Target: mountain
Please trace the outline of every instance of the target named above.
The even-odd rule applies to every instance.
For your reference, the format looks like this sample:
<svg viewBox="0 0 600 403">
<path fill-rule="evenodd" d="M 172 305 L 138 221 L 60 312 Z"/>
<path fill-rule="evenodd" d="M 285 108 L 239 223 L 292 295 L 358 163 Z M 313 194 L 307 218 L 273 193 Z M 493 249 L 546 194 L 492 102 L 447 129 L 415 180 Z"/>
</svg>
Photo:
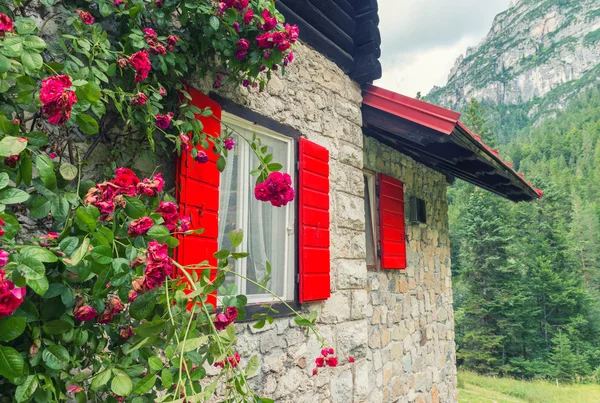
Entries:
<svg viewBox="0 0 600 403">
<path fill-rule="evenodd" d="M 463 109 L 469 99 L 474 98 L 489 104 L 512 106 L 518 105 L 521 112 L 534 121 L 553 112 L 566 108 L 567 103 L 585 88 L 592 86 L 600 77 L 600 0 L 521 0 L 496 17 L 489 33 L 478 46 L 468 49 L 466 54 L 459 57 L 450 73 L 447 85 L 443 87 L 435 87 L 426 98 L 430 102 L 456 109 Z"/>
</svg>

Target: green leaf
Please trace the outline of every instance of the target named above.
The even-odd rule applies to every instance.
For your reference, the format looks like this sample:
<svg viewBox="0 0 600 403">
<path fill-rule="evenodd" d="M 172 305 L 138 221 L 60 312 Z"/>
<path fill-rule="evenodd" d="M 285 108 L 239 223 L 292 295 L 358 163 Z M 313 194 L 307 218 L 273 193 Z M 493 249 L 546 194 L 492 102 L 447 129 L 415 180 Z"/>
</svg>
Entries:
<svg viewBox="0 0 600 403">
<path fill-rule="evenodd" d="M 168 389 L 172 386 L 173 382 L 173 376 L 170 370 L 166 368 L 164 368 L 161 372 L 161 378 L 162 386 L 167 389 Z"/>
<path fill-rule="evenodd" d="M 27 133 L 26 138 L 27 136 L 29 146 L 38 147 L 42 147 L 48 144 L 48 139 L 47 135 L 42 132 L 38 131 L 34 131 L 34 132 Z"/>
<path fill-rule="evenodd" d="M 247 377 L 251 377 L 258 373 L 259 365 L 260 365 L 258 356 L 257 355 L 253 355 L 249 361 L 245 369 Z"/>
<path fill-rule="evenodd" d="M 7 136 L 0 141 L 0 157 L 7 157 L 17 155 L 21 153 L 27 146 L 28 142 L 27 139 L 22 138 L 18 137 Z"/>
<path fill-rule="evenodd" d="M 42 354 L 42 358 L 45 364 L 50 368 L 55 370 L 59 370 L 64 369 L 67 365 L 70 357 L 68 352 L 63 346 L 57 345 L 52 345 L 45 349 Z"/>
<path fill-rule="evenodd" d="M 33 74 L 40 70 L 43 65 L 43 60 L 41 56 L 37 51 L 27 49 L 22 51 L 21 57 L 21 61 L 25 70 L 29 74 Z"/>
<path fill-rule="evenodd" d="M 37 29 L 37 25 L 35 20 L 33 18 L 29 18 L 17 17 L 14 23 L 16 29 L 18 34 L 23 35 L 32 33 Z"/>
<path fill-rule="evenodd" d="M 133 197 L 125 196 L 126 202 L 125 213 L 131 218 L 137 219 L 146 216 L 146 208 L 144 204 L 140 200 Z"/>
<path fill-rule="evenodd" d="M 0 213 L 0 217 L 5 223 L 3 230 L 5 231 L 4 238 L 7 239 L 11 239 L 22 229 L 18 221 L 14 216 L 4 213 Z"/>
<path fill-rule="evenodd" d="M 52 283 L 51 285 L 50 283 L 48 290 L 43 296 L 44 299 L 48 299 L 56 297 L 61 295 L 68 290 L 66 286 L 64 284 L 60 283 Z"/>
<path fill-rule="evenodd" d="M 46 43 L 44 40 L 37 36 L 32 35 L 28 35 L 24 37 L 23 36 L 22 42 L 25 48 L 35 50 L 39 52 L 43 51 L 46 47 Z"/>
<path fill-rule="evenodd" d="M 112 254 L 112 250 L 110 247 L 101 245 L 94 248 L 90 253 L 93 259 L 100 264 L 104 265 L 112 263 L 113 258 Z"/>
<path fill-rule="evenodd" d="M 5 73 L 9 71 L 10 70 L 11 64 L 10 60 L 5 56 L 0 54 L 0 73 Z"/>
<path fill-rule="evenodd" d="M 73 325 L 71 323 L 61 320 L 53 320 L 42 324 L 42 328 L 45 333 L 49 335 L 60 335 L 65 333 L 73 329 Z"/>
<path fill-rule="evenodd" d="M 78 92 L 82 92 L 85 98 L 92 103 L 95 103 L 100 100 L 102 96 L 102 92 L 100 86 L 96 83 L 94 81 L 90 81 L 85 85 L 78 90 Z"/>
<path fill-rule="evenodd" d="M 237 229 L 229 232 L 229 237 L 232 243 L 232 249 L 239 247 L 243 240 L 243 230 L 239 229 Z"/>
<path fill-rule="evenodd" d="M 36 308 L 35 304 L 28 300 L 25 300 L 17 309 L 13 315 L 13 316 L 17 317 L 21 317 L 25 318 L 26 322 L 29 323 L 37 321 L 39 317 L 39 314 Z"/>
<path fill-rule="evenodd" d="M 112 374 L 111 370 L 109 369 L 108 369 L 96 375 L 93 379 L 91 383 L 91 386 L 92 390 L 97 390 L 108 383 L 111 378 Z"/>
<path fill-rule="evenodd" d="M 49 283 L 47 277 L 43 277 L 39 279 L 31 279 L 27 280 L 27 285 L 37 294 L 41 296 L 45 295 L 49 288 Z"/>
<path fill-rule="evenodd" d="M 36 375 L 30 375 L 25 379 L 23 383 L 18 386 L 15 391 L 15 398 L 16 402 L 24 402 L 30 399 L 38 387 L 38 381 Z"/>
<path fill-rule="evenodd" d="M 86 134 L 90 135 L 98 133 L 99 129 L 98 122 L 91 116 L 84 113 L 77 115 L 76 121 L 81 131 Z"/>
<path fill-rule="evenodd" d="M 26 246 L 21 249 L 21 256 L 24 258 L 31 258 L 35 260 L 39 260 L 41 262 L 48 263 L 52 263 L 57 261 L 58 259 L 56 255 L 48 249 L 36 246 Z"/>
<path fill-rule="evenodd" d="M 49 214 L 51 210 L 51 206 L 50 202 L 45 196 L 36 196 L 31 204 L 30 209 L 31 214 L 34 218 L 41 219 L 45 218 Z"/>
<path fill-rule="evenodd" d="M 6 187 L 9 183 L 9 177 L 7 173 L 3 172 L 1 172 L 0 175 L 0 189 L 2 189 Z"/>
<path fill-rule="evenodd" d="M 111 388 L 112 392 L 119 396 L 128 396 L 132 391 L 133 387 L 132 382 L 128 375 L 124 372 L 119 370 L 113 369 L 114 377 L 111 383 Z"/>
<path fill-rule="evenodd" d="M 216 31 L 219 29 L 220 23 L 220 19 L 215 16 L 211 16 L 209 20 L 209 23 L 212 28 Z"/>
<path fill-rule="evenodd" d="M 24 183 L 28 186 L 30 186 L 32 181 L 33 175 L 33 166 L 32 161 L 28 153 L 24 153 L 21 157 L 19 172 Z"/>
<path fill-rule="evenodd" d="M 148 374 L 148 375 L 141 379 L 136 385 L 134 391 L 137 394 L 143 395 L 144 394 L 153 388 L 155 384 L 157 379 L 157 375 L 155 374 Z"/>
<path fill-rule="evenodd" d="M 165 327 L 166 321 L 161 319 L 157 319 L 149 322 L 147 322 L 134 329 L 134 333 L 139 336 L 144 337 L 149 337 L 164 331 Z"/>
<path fill-rule="evenodd" d="M 38 169 L 40 178 L 46 188 L 52 190 L 56 189 L 56 176 L 54 171 L 55 167 L 54 163 L 48 156 L 44 155 L 38 155 L 36 158 L 36 166 Z"/>
<path fill-rule="evenodd" d="M 85 232 L 92 232 L 96 229 L 97 223 L 96 219 L 90 214 L 88 212 L 84 207 L 77 208 L 74 221 L 78 228 Z"/>
<path fill-rule="evenodd" d="M 203 336 L 201 337 L 195 338 L 187 340 L 183 348 L 183 353 L 197 350 L 199 348 L 205 344 L 208 340 L 208 336 Z M 176 349 L 181 352 L 181 346 L 180 346 Z"/>
<path fill-rule="evenodd" d="M 17 271 L 24 277 L 28 280 L 39 280 L 45 277 L 45 267 L 42 262 L 39 261 L 34 258 L 26 258 L 21 260 L 21 263 L 17 267 Z"/>
<path fill-rule="evenodd" d="M 10 341 L 16 338 L 22 334 L 25 329 L 26 325 L 26 318 L 13 316 L 0 319 L 0 340 L 6 342 Z"/>
<path fill-rule="evenodd" d="M 76 249 L 71 258 L 71 265 L 76 266 L 85 256 L 88 252 L 88 249 L 90 242 L 89 238 L 86 237 L 83 241 L 81 245 Z"/>
<path fill-rule="evenodd" d="M 135 319 L 141 320 L 147 317 L 153 311 L 156 304 L 156 297 L 154 292 L 146 292 L 136 298 L 134 302 L 130 305 L 129 312 L 131 316 Z"/>
<path fill-rule="evenodd" d="M 77 167 L 69 163 L 64 163 L 59 167 L 59 171 L 61 175 L 65 180 L 69 181 L 73 180 L 77 178 L 78 172 Z"/>
<path fill-rule="evenodd" d="M 22 190 L 14 188 L 7 188 L 0 191 L 0 203 L 5 204 L 17 204 L 22 203 L 28 200 L 30 196 L 28 193 Z"/>
<path fill-rule="evenodd" d="M 148 238 L 157 240 L 158 242 L 163 243 L 170 237 L 170 232 L 168 228 L 164 226 L 160 225 L 155 225 L 148 231 L 147 236 Z"/>
<path fill-rule="evenodd" d="M 281 170 L 283 167 L 281 164 L 277 163 L 272 163 L 268 165 L 269 170 L 273 172 L 277 172 Z"/>
<path fill-rule="evenodd" d="M 226 166 L 226 159 L 221 155 L 220 155 L 216 163 L 217 169 L 220 171 L 218 172 L 223 172 Z"/>
<path fill-rule="evenodd" d="M 0 345 L 0 374 L 6 378 L 11 379 L 17 378 L 23 375 L 25 364 L 23 359 L 19 353 L 14 349 L 10 347 Z"/>
<path fill-rule="evenodd" d="M 153 356 L 149 358 L 148 361 L 150 368 L 154 370 L 155 371 L 160 371 L 163 367 L 164 365 L 162 361 L 159 357 L 155 356 Z"/>
</svg>

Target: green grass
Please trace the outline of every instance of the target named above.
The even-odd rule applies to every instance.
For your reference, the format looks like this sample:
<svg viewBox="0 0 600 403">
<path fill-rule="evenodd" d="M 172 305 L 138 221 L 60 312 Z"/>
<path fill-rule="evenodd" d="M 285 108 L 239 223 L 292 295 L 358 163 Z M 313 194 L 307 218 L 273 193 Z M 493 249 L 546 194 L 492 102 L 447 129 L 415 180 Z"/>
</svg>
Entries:
<svg viewBox="0 0 600 403">
<path fill-rule="evenodd" d="M 458 376 L 459 382 L 459 403 L 600 403 L 600 385 L 561 385 L 557 387 L 555 383 L 540 381 L 523 381 L 507 378 L 495 378 L 482 376 L 467 372 L 460 372 Z"/>
</svg>

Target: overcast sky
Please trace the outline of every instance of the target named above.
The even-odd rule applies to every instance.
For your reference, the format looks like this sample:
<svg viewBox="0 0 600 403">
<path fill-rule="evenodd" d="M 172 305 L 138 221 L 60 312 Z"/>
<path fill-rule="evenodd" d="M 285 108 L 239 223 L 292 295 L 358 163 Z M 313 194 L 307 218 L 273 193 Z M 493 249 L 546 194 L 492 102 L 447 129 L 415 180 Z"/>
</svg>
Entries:
<svg viewBox="0 0 600 403">
<path fill-rule="evenodd" d="M 509 0 L 378 0 L 382 43 L 382 53 L 383 77 L 374 84 L 410 96 L 415 96 L 418 91 L 427 94 L 434 85 L 444 85 L 457 57 L 465 52 L 468 46 L 477 45 L 487 34 L 496 15 L 508 8 Z"/>
</svg>

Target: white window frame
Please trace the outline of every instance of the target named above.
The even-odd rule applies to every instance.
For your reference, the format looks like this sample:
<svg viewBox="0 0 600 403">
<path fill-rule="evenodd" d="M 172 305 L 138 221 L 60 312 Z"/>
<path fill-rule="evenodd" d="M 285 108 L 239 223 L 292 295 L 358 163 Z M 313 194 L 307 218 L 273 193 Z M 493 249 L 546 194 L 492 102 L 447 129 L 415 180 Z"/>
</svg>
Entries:
<svg viewBox="0 0 600 403">
<path fill-rule="evenodd" d="M 296 183 L 296 143 L 294 139 L 283 135 L 227 112 L 223 111 L 221 119 L 224 124 L 221 131 L 222 135 L 226 134 L 229 126 L 240 132 L 251 141 L 253 132 L 259 137 L 269 137 L 274 138 L 287 144 L 287 155 L 273 155 L 275 162 L 286 163 L 291 180 L 294 187 Z M 277 267 L 270 261 L 272 265 L 272 273 L 276 270 L 283 270 L 284 293 L 280 297 L 286 301 L 294 301 L 296 288 L 296 256 L 295 201 L 279 209 L 285 209 L 286 215 L 286 224 L 285 233 L 287 238 L 285 244 L 284 253 L 286 265 L 283 269 Z M 237 214 L 243 224 L 240 229 L 246 231 L 249 226 L 249 196 L 253 196 L 253 191 L 256 177 L 250 175 L 250 170 L 246 168 L 246 172 L 240 172 L 240 179 L 238 183 L 238 194 L 245 196 L 238 198 L 238 210 Z M 235 275 L 235 282 L 238 292 L 248 296 L 248 304 L 258 304 L 276 302 L 276 298 L 271 295 L 246 295 L 246 280 Z M 239 166 L 247 168 L 253 152 L 248 144 L 241 139 L 235 147 L 239 147 Z M 246 258 L 235 261 L 235 267 L 244 277 L 247 273 L 247 261 L 253 257 L 251 255 Z M 236 251 L 248 251 L 248 237 L 245 231 L 243 241 Z"/>
<path fill-rule="evenodd" d="M 365 169 L 363 171 L 363 175 L 366 181 L 366 190 L 369 194 L 364 197 L 369 197 L 369 202 L 371 215 L 374 261 L 374 265 L 369 265 L 367 260 L 367 269 L 377 269 L 379 266 L 379 233 L 378 210 L 377 179 L 377 174 L 373 171 Z M 365 235 L 368 229 L 365 221 Z M 365 216 L 367 213 L 365 210 Z"/>
</svg>

